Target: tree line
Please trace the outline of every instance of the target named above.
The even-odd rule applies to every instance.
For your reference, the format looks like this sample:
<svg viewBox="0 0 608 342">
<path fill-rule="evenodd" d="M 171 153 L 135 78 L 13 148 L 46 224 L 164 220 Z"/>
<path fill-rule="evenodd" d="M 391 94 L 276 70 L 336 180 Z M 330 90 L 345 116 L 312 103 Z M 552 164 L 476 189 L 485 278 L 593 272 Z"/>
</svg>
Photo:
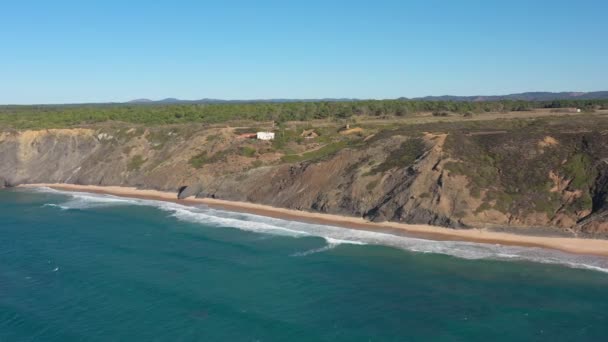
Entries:
<svg viewBox="0 0 608 342">
<path fill-rule="evenodd" d="M 223 104 L 120 104 L 0 106 L 0 128 L 49 128 L 66 127 L 112 121 L 151 125 L 173 124 L 198 122 L 203 123 L 219 123 L 237 120 L 267 121 L 272 120 L 277 122 L 294 121 L 307 121 L 315 119 L 344 119 L 359 116 L 370 116 L 383 117 L 393 116 L 404 117 L 423 112 L 435 112 L 463 114 L 469 116 L 479 113 L 490 112 L 525 111 L 541 108 L 579 108 L 585 111 L 600 109 L 608 109 L 608 100 L 514 101 L 510 100 L 477 102 L 434 101 L 411 100 L 367 100 L 363 101 L 323 102 L 253 103 Z"/>
</svg>

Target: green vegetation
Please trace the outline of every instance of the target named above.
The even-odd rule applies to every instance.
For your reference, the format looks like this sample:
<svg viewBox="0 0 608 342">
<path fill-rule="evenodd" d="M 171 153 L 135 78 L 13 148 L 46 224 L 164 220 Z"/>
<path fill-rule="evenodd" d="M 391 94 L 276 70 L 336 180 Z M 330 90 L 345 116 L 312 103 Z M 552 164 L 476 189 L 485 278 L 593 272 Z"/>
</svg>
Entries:
<svg viewBox="0 0 608 342">
<path fill-rule="evenodd" d="M 480 206 L 475 210 L 475 213 L 478 214 L 487 210 L 493 209 L 492 208 L 489 203 L 485 202 L 482 202 Z"/>
<path fill-rule="evenodd" d="M 200 153 L 194 156 L 189 160 L 189 164 L 193 167 L 198 169 L 199 168 L 206 164 L 210 164 L 218 162 L 223 160 L 232 152 L 229 150 L 222 150 L 208 157 L 207 151 L 203 151 Z"/>
<path fill-rule="evenodd" d="M 485 199 L 486 201 L 491 202 L 495 201 L 494 209 L 499 211 L 505 213 L 516 211 L 513 207 L 513 205 L 518 199 L 520 195 L 497 190 L 492 190 L 487 192 Z"/>
<path fill-rule="evenodd" d="M 481 188 L 486 188 L 494 183 L 498 174 L 497 168 L 493 165 L 493 161 L 491 157 L 486 155 L 480 155 L 477 161 L 464 163 L 452 161 L 445 164 L 445 169 L 454 174 L 467 176 L 472 183 L 471 193 L 472 195 L 479 194 Z M 472 164 L 474 163 L 484 163 L 482 164 Z"/>
<path fill-rule="evenodd" d="M 281 127 L 275 134 L 275 138 L 272 142 L 273 148 L 277 150 L 284 150 L 288 142 L 300 142 L 304 140 L 300 136 L 296 130 L 292 130 Z"/>
<path fill-rule="evenodd" d="M 558 211 L 573 214 L 579 214 L 592 209 L 595 184 L 601 171 L 599 161 L 606 157 L 606 140 L 601 133 L 606 129 L 608 122 L 603 118 L 591 118 L 582 116 L 559 119 L 528 120 L 525 125 L 520 126 L 511 120 L 497 122 L 493 130 L 482 126 L 475 130 L 450 131 L 443 149 L 453 160 L 444 166 L 450 173 L 467 176 L 470 195 L 483 199 L 483 204 L 477 209 L 477 213 L 491 208 L 515 215 L 538 212 L 545 213 L 552 218 Z M 548 147 L 541 144 L 548 136 L 556 140 L 558 145 Z M 570 132 L 586 132 L 575 135 Z M 504 134 L 500 131 L 504 126 Z M 507 123 L 513 126 L 507 128 Z"/>
<path fill-rule="evenodd" d="M 370 173 L 372 174 L 385 172 L 396 167 L 407 167 L 412 165 L 426 150 L 426 146 L 421 138 L 411 138 L 401 144 L 400 148 L 391 152 L 384 162 L 373 168 Z"/>
<path fill-rule="evenodd" d="M 585 210 L 589 210 L 593 208 L 593 200 L 590 193 L 588 192 L 583 192 L 580 198 L 578 198 L 572 203 L 570 208 L 569 208 L 571 212 L 577 212 Z"/>
<path fill-rule="evenodd" d="M 240 148 L 239 153 L 241 156 L 250 157 L 254 157 L 257 151 L 256 149 L 248 146 L 244 146 Z"/>
<path fill-rule="evenodd" d="M 204 123 L 220 123 L 234 120 L 275 121 L 279 123 L 289 121 L 309 121 L 315 119 L 331 119 L 342 120 L 362 116 L 373 116 L 380 117 L 393 116 L 402 117 L 422 112 L 439 113 L 455 113 L 459 114 L 527 110 L 538 108 L 559 108 L 576 107 L 588 111 L 608 106 L 608 100 L 572 100 L 531 102 L 521 101 L 456 102 L 446 101 L 391 100 L 326 102 L 254 103 L 220 104 L 124 104 L 0 106 L 0 127 L 23 129 L 68 127 L 115 121 L 135 124 L 156 125 L 199 122 Z"/>
<path fill-rule="evenodd" d="M 281 160 L 286 163 L 292 163 L 306 161 L 318 160 L 323 159 L 336 153 L 340 150 L 350 145 L 348 140 L 331 143 L 319 149 L 312 151 L 307 152 L 300 154 L 295 154 L 287 155 L 283 156 Z"/>
<path fill-rule="evenodd" d="M 581 153 L 577 153 L 569 159 L 565 165 L 563 165 L 563 168 L 568 177 L 572 179 L 571 186 L 577 189 L 583 189 L 589 186 L 591 181 L 595 179 L 594 177 L 590 177 L 590 173 L 592 173 L 592 163 L 590 158 L 588 155 Z"/>
<path fill-rule="evenodd" d="M 172 134 L 176 134 L 174 132 L 170 131 L 162 130 L 158 130 L 160 131 L 150 131 L 148 135 L 146 137 L 147 139 L 150 143 L 152 148 L 158 150 L 162 149 L 167 142 L 171 139 Z"/>
<path fill-rule="evenodd" d="M 575 153 L 563 166 L 563 171 L 567 177 L 571 179 L 570 188 L 581 190 L 580 196 L 573 201 L 568 209 L 572 212 L 574 212 L 591 209 L 593 205 L 590 189 L 593 187 L 593 183 L 597 177 L 598 173 L 597 169 L 593 166 L 593 162 L 590 156 L 585 153 Z"/>
<path fill-rule="evenodd" d="M 127 170 L 130 171 L 136 171 L 140 169 L 143 164 L 148 160 L 143 158 L 143 156 L 139 155 L 134 155 L 129 161 L 127 165 Z"/>
<path fill-rule="evenodd" d="M 558 211 L 562 204 L 562 200 L 560 194 L 556 193 L 550 193 L 546 200 L 535 201 L 533 206 L 536 211 L 546 213 L 549 218 L 553 217 L 557 211 Z M 531 211 L 531 207 L 530 209 L 526 211 Z"/>
<path fill-rule="evenodd" d="M 205 151 L 204 151 L 194 156 L 189 160 L 189 164 L 193 167 L 197 169 L 202 167 L 202 166 L 208 162 L 207 152 Z"/>
</svg>

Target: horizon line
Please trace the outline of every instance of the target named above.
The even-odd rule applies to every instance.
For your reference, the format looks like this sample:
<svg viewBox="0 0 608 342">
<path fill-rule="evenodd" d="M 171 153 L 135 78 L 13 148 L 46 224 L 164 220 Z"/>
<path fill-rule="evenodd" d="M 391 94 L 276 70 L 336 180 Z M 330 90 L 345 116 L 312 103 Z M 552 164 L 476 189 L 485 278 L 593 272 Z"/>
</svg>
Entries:
<svg viewBox="0 0 608 342">
<path fill-rule="evenodd" d="M 235 98 L 217 98 L 207 97 L 196 99 L 183 99 L 175 97 L 166 97 L 156 100 L 145 97 L 135 98 L 131 100 L 121 101 L 100 101 L 40 103 L 8 103 L 0 104 L 0 106 L 50 106 L 73 105 L 132 104 L 162 104 L 163 102 L 167 104 L 177 104 L 180 102 L 199 102 L 203 101 L 232 102 L 241 102 L 245 103 L 262 102 L 321 102 L 325 101 L 338 102 L 371 101 L 402 100 L 423 100 L 427 98 L 455 97 L 460 98 L 491 97 L 502 97 L 529 94 L 537 94 L 541 93 L 550 94 L 580 94 L 580 96 L 587 94 L 608 92 L 608 90 L 576 91 L 548 91 L 536 90 L 534 91 L 527 91 L 504 94 L 483 95 L 479 94 L 471 95 L 455 95 L 451 94 L 437 95 L 428 95 L 413 97 L 402 96 L 394 98 L 369 98 L 347 97 L 298 98 L 280 97 L 245 99 Z M 541 100 L 528 100 L 531 101 L 543 101 Z"/>
</svg>

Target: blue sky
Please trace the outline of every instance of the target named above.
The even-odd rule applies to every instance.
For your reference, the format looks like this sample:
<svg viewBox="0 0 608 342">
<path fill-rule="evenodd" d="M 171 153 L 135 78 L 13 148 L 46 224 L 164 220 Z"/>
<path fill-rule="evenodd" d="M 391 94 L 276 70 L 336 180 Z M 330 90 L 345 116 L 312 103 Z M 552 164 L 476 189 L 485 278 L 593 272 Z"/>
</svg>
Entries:
<svg viewBox="0 0 608 342">
<path fill-rule="evenodd" d="M 125 101 L 137 98 L 177 97 L 184 99 L 214 98 L 233 99 L 352 97 L 361 98 L 389 98 L 452 94 L 459 95 L 497 94 L 529 91 L 581 91 L 608 90 L 608 1 L 513 0 L 509 1 L 405 1 L 315 1 L 60 1 L 0 1 L 0 104 L 59 103 Z"/>
</svg>

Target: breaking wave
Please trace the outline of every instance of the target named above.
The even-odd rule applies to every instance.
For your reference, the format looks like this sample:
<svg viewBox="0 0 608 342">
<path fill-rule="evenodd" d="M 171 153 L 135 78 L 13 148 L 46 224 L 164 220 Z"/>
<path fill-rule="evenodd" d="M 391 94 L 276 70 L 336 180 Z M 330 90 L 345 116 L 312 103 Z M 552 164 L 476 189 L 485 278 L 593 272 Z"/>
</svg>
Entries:
<svg viewBox="0 0 608 342">
<path fill-rule="evenodd" d="M 322 237 L 328 244 L 319 248 L 293 254 L 291 256 L 304 256 L 330 250 L 339 245 L 383 245 L 413 252 L 443 254 L 465 259 L 487 259 L 517 261 L 529 261 L 550 264 L 558 264 L 574 268 L 586 269 L 608 273 L 608 258 L 573 254 L 550 249 L 531 247 L 508 246 L 459 241 L 440 241 L 401 236 L 378 232 L 359 230 L 273 218 L 251 214 L 232 212 L 201 206 L 196 207 L 167 202 L 139 199 L 131 199 L 108 195 L 61 191 L 48 188 L 29 189 L 29 191 L 47 192 L 69 196 L 68 200 L 60 204 L 50 203 L 45 205 L 66 210 L 82 210 L 101 207 L 131 205 L 155 206 L 179 220 L 224 228 L 232 228 L 259 233 L 295 237 Z"/>
</svg>

